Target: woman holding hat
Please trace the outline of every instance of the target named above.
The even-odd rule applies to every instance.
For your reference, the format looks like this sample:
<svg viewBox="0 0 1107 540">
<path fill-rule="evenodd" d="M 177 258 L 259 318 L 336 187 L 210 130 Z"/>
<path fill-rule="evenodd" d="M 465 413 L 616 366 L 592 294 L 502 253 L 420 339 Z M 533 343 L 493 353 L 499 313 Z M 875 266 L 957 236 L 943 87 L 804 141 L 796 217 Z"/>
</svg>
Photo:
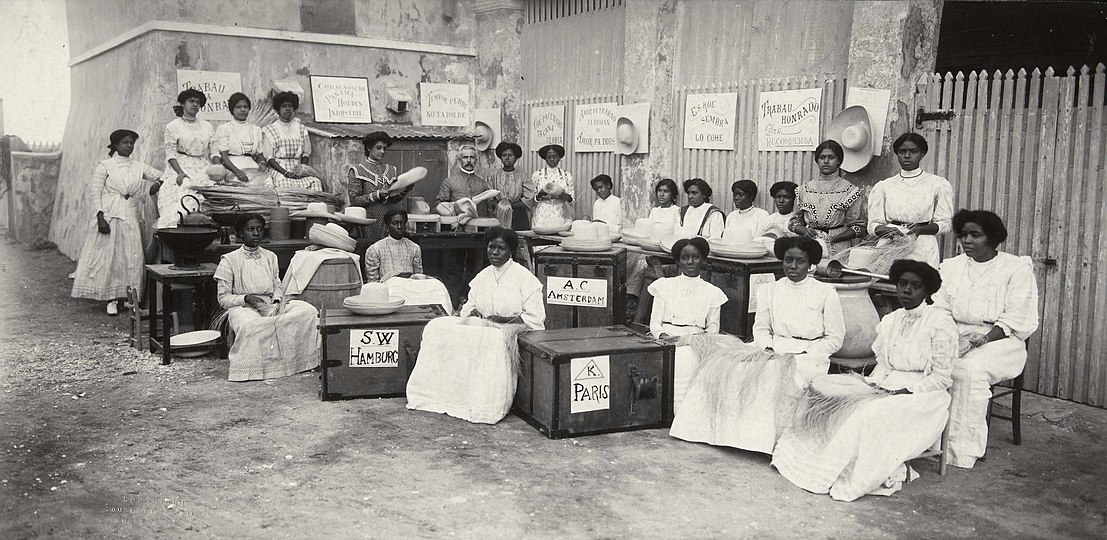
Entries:
<svg viewBox="0 0 1107 540">
<path fill-rule="evenodd" d="M 110 133 L 108 149 L 109 158 L 98 163 L 87 189 L 88 197 L 96 214 L 96 232 L 87 238 L 79 258 L 71 293 L 72 297 L 108 301 L 107 314 L 118 315 L 117 299 L 126 297 L 126 289 L 131 286 L 141 294 L 143 287 L 144 258 L 139 209 L 146 192 L 144 181 L 156 182 L 162 173 L 146 164 L 130 159 L 139 135 L 130 130 L 121 129 Z"/>
<path fill-rule="evenodd" d="M 384 155 L 393 142 L 391 137 L 383 131 L 377 131 L 365 135 L 362 140 L 366 160 L 349 168 L 347 182 L 350 205 L 364 207 L 368 219 L 380 219 L 410 192 L 411 188 L 391 196 L 388 189 L 397 181 L 398 171 L 395 166 L 383 162 Z M 361 227 L 362 236 L 372 243 L 386 236 L 384 224 L 378 223 L 374 226 Z"/>
<path fill-rule="evenodd" d="M 565 155 L 564 147 L 555 143 L 541 147 L 537 153 L 545 161 L 545 166 L 534 172 L 531 177 L 532 182 L 538 191 L 535 197 L 534 213 L 532 226 L 551 228 L 569 224 L 572 220 L 573 214 L 571 205 L 575 193 L 574 180 L 572 174 L 560 168 L 559 164 Z"/>
<path fill-rule="evenodd" d="M 675 234 L 680 237 L 700 236 L 706 238 L 721 238 L 725 229 L 725 219 L 722 211 L 709 202 L 712 195 L 712 189 L 708 183 L 699 177 L 684 182 L 683 186 L 689 203 L 680 209 L 679 220 L 675 229 Z"/>
<path fill-rule="evenodd" d="M 818 177 L 805 183 L 795 191 L 795 214 L 788 224 L 788 230 L 798 235 L 823 241 L 827 246 L 827 257 L 832 257 L 841 251 L 850 247 L 865 236 L 865 199 L 862 189 L 841 177 L 841 166 L 845 154 L 842 146 L 835 140 L 825 140 L 816 147 L 813 156 L 820 173 Z"/>
<path fill-rule="evenodd" d="M 868 197 L 868 232 L 879 237 L 910 235 L 915 237 L 914 251 L 905 258 L 926 262 L 937 269 L 940 257 L 937 235 L 950 231 L 953 214 L 953 195 L 951 183 L 944 178 L 921 170 L 921 161 L 928 151 L 928 144 L 920 134 L 908 132 L 896 139 L 893 146 L 902 170 L 899 174 L 879 182 L 873 188 Z"/>
<path fill-rule="evenodd" d="M 495 149 L 496 156 L 500 159 L 503 166 L 501 170 L 494 172 L 489 179 L 490 188 L 500 191 L 499 200 L 495 210 L 496 218 L 505 226 L 517 231 L 530 229 L 529 205 L 533 205 L 536 189 L 532 179 L 524 172 L 516 167 L 517 161 L 522 155 L 522 149 L 517 143 L 501 142 Z"/>
<path fill-rule="evenodd" d="M 263 137 L 262 142 L 263 153 L 268 159 L 269 173 L 275 187 L 280 188 L 297 188 L 323 191 L 323 185 L 315 170 L 308 165 L 311 153 L 311 146 L 306 128 L 295 115 L 299 105 L 299 97 L 293 92 L 285 91 L 277 94 L 272 98 L 272 109 L 278 113 L 278 120 L 262 128 Z"/>
<path fill-rule="evenodd" d="M 177 99 L 179 104 L 173 108 L 178 118 L 170 122 L 165 128 L 163 142 L 168 166 L 153 193 L 157 193 L 159 214 L 157 228 L 176 227 L 179 223 L 180 215 L 187 212 L 181 203 L 181 198 L 191 194 L 202 201 L 202 197 L 192 190 L 191 186 L 206 186 L 214 183 L 207 174 L 207 168 L 219 161 L 213 154 L 214 129 L 208 121 L 197 118 L 197 114 L 208 100 L 203 92 L 190 88 L 180 92 Z"/>
<path fill-rule="evenodd" d="M 233 119 L 220 125 L 214 131 L 214 147 L 218 154 L 221 165 L 212 166 L 208 175 L 217 182 L 238 182 L 260 187 L 272 187 L 272 180 L 264 169 L 265 161 L 261 153 L 262 133 L 261 128 L 247 121 L 252 105 L 251 100 L 244 93 L 236 92 L 229 97 L 227 104 Z"/>
</svg>

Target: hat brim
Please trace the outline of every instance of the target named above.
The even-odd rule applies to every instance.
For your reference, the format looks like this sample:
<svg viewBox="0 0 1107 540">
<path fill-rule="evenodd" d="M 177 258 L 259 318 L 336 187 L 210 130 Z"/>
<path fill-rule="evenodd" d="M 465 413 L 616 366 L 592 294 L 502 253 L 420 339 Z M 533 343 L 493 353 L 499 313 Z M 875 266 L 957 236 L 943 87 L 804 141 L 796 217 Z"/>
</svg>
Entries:
<svg viewBox="0 0 1107 540">
<path fill-rule="evenodd" d="M 487 137 L 482 138 L 480 137 L 474 137 L 474 142 L 476 147 L 479 152 L 487 151 L 490 148 L 494 138 L 494 133 L 491 127 L 486 123 L 482 121 L 476 121 L 475 125 L 477 133 L 480 134 L 481 132 L 480 128 L 487 130 Z"/>
<path fill-rule="evenodd" d="M 840 167 L 843 171 L 852 173 L 861 170 L 871 162 L 873 155 L 874 138 L 868 113 L 864 108 L 858 105 L 854 105 L 842 110 L 830 123 L 824 132 L 824 138 L 838 142 L 842 146 L 844 155 Z M 859 127 L 867 133 L 866 143 L 863 148 L 855 149 L 848 148 L 843 144 L 842 137 L 844 131 L 848 128 L 855 126 Z"/>
<path fill-rule="evenodd" d="M 352 224 L 361 225 L 372 225 L 376 223 L 377 219 L 367 218 L 361 218 L 348 215 L 342 214 L 342 218 L 344 222 Z"/>
<path fill-rule="evenodd" d="M 290 213 L 290 218 L 319 218 L 328 219 L 336 221 L 344 221 L 344 219 L 337 214 L 333 214 L 326 212 L 322 212 L 310 210 L 305 210 L 301 211 Z"/>
<path fill-rule="evenodd" d="M 637 147 L 639 142 L 639 136 L 637 128 L 633 121 L 626 117 L 618 117 L 616 124 L 616 131 L 620 125 L 629 125 L 633 131 L 633 140 L 628 143 L 621 142 L 616 136 L 616 141 L 615 152 L 624 155 L 629 155 L 633 154 Z"/>
<path fill-rule="evenodd" d="M 388 188 L 389 193 L 393 194 L 401 192 L 409 187 L 422 180 L 427 176 L 428 170 L 424 167 L 414 167 L 398 176 L 396 181 Z"/>
</svg>

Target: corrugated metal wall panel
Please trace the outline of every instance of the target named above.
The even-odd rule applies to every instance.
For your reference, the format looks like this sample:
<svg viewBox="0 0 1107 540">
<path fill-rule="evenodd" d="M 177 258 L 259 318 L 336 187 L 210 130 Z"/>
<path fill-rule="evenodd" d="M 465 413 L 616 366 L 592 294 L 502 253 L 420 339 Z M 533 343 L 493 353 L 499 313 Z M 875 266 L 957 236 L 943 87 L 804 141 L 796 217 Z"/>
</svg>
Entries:
<svg viewBox="0 0 1107 540">
<path fill-rule="evenodd" d="M 587 13 L 555 18 L 551 15 L 542 15 L 543 19 L 553 19 L 524 25 L 521 37 L 521 48 L 523 80 L 523 94 L 528 100 L 561 98 L 575 96 L 622 93 L 622 85 L 625 12 L 620 1 L 618 5 L 597 9 Z M 548 7 L 557 7 L 563 3 L 559 1 Z"/>
</svg>

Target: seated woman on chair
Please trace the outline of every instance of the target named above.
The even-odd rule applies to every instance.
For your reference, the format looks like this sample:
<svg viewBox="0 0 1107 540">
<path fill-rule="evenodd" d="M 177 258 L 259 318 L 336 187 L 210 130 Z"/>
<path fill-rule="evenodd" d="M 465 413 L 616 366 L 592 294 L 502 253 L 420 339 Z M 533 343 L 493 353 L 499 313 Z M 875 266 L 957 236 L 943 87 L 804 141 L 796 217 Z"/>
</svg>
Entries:
<svg viewBox="0 0 1107 540">
<path fill-rule="evenodd" d="M 959 334 L 959 358 L 953 362 L 951 425 L 949 443 L 950 465 L 970 469 L 984 454 L 988 438 L 987 411 L 992 384 L 1017 377 L 1024 369 L 1027 356 L 1025 342 L 1039 327 L 1038 294 L 1031 258 L 998 251 L 997 247 L 1007 239 L 1007 231 L 1001 218 L 992 212 L 962 210 L 953 216 L 952 225 L 964 253 L 942 262 L 940 272 L 945 285 L 935 297 L 935 305 L 949 311 L 956 322 Z"/>
<path fill-rule="evenodd" d="M 371 245 L 365 252 L 364 265 L 364 275 L 367 283 L 381 282 L 387 284 L 391 296 L 401 296 L 408 305 L 419 305 L 440 304 L 447 314 L 452 313 L 452 303 L 447 288 L 438 280 L 424 275 L 420 245 L 405 237 L 408 215 L 406 211 L 395 208 L 386 211 L 382 219 L 387 236 Z"/>
<path fill-rule="evenodd" d="M 518 358 L 517 337 L 521 332 L 544 329 L 545 314 L 541 282 L 524 267 L 514 262 L 511 255 L 518 251 L 518 235 L 510 229 L 492 227 L 485 232 L 486 252 L 491 264 L 480 272 L 470 283 L 469 297 L 460 311 L 460 317 L 442 317 L 430 321 L 425 328 L 418 361 L 409 379 L 406 391 L 409 409 L 443 413 L 475 423 L 496 423 L 507 414 L 513 401 L 516 387 Z"/>
<path fill-rule="evenodd" d="M 244 246 L 222 257 L 214 275 L 217 285 L 218 303 L 225 309 L 229 325 L 229 381 L 244 381 L 283 377 L 315 368 L 319 362 L 320 335 L 317 329 L 319 314 L 313 305 L 293 299 L 280 306 L 282 291 L 276 254 L 259 246 L 266 222 L 260 214 L 249 213 L 239 216 L 235 229 Z"/>
<path fill-rule="evenodd" d="M 870 376 L 862 378 L 856 375 L 824 375 L 816 378 L 800 400 L 793 423 L 780 439 L 773 453 L 772 465 L 795 485 L 814 493 L 829 494 L 836 500 L 852 501 L 867 494 L 890 495 L 917 475 L 906 462 L 919 456 L 938 441 L 948 421 L 952 365 L 957 352 L 957 329 L 952 317 L 943 309 L 929 305 L 930 297 L 941 289 L 942 280 L 938 272 L 924 262 L 898 259 L 891 267 L 890 280 L 895 283 L 902 308 L 892 312 L 879 322 L 873 348 L 878 363 Z"/>
</svg>

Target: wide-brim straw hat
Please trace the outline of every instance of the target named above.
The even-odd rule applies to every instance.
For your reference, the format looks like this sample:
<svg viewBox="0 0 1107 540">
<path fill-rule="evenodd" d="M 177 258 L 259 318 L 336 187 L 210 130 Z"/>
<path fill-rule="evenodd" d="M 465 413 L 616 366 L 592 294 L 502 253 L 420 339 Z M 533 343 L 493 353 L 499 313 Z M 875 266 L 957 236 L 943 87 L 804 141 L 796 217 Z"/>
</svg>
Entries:
<svg viewBox="0 0 1107 540">
<path fill-rule="evenodd" d="M 560 158 L 564 158 L 566 153 L 565 149 L 562 145 L 554 144 L 549 144 L 541 147 L 538 151 L 540 158 L 545 159 L 545 156 L 548 152 L 551 149 L 555 150 L 558 154 Z"/>
<path fill-rule="evenodd" d="M 862 106 L 854 105 L 843 110 L 830 122 L 825 131 L 825 138 L 836 141 L 843 147 L 844 155 L 840 168 L 844 171 L 852 173 L 860 170 L 869 164 L 873 156 L 873 136 L 871 124 L 868 113 Z"/>
<path fill-rule="evenodd" d="M 341 217 L 344 222 L 358 225 L 371 225 L 377 222 L 375 219 L 367 218 L 366 208 L 355 206 L 350 206 L 345 209 L 341 216 Z"/>
<path fill-rule="evenodd" d="M 480 152 L 487 151 L 491 146 L 494 137 L 494 133 L 491 127 L 485 121 L 477 120 L 474 125 L 474 141 L 476 149 Z"/>
<path fill-rule="evenodd" d="M 418 182 L 424 179 L 428 175 L 428 170 L 424 167 L 414 167 L 398 176 L 396 181 L 388 188 L 389 194 L 394 194 L 399 193 Z"/>
<path fill-rule="evenodd" d="M 629 155 L 633 154 L 638 145 L 639 138 L 637 129 L 632 119 L 625 117 L 619 117 L 616 123 L 615 152 L 624 155 Z"/>
<path fill-rule="evenodd" d="M 425 215 L 429 214 L 431 210 L 431 206 L 427 203 L 423 197 L 414 196 L 409 198 L 409 211 L 408 209 L 409 218 L 413 215 Z"/>
<path fill-rule="evenodd" d="M 306 209 L 301 211 L 291 213 L 289 217 L 298 218 L 319 218 L 328 219 L 336 221 L 343 221 L 342 217 L 327 211 L 327 207 L 326 203 L 316 202 L 308 203 Z"/>
<path fill-rule="evenodd" d="M 341 226 L 331 223 L 324 225 L 318 225 L 310 227 L 308 234 L 308 239 L 313 243 L 327 247 L 335 248 L 350 252 L 354 252 L 356 248 L 356 242 Z"/>
</svg>

